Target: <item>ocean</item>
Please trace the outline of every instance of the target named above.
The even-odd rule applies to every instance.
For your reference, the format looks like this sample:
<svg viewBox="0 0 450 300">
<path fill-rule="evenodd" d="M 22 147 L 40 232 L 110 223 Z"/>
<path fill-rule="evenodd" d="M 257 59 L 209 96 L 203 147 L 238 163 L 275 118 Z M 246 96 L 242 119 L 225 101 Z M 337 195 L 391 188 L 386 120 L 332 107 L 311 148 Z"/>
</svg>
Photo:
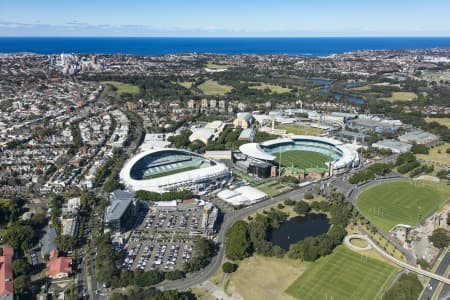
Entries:
<svg viewBox="0 0 450 300">
<path fill-rule="evenodd" d="M 280 54 L 318 56 L 324 56 L 359 50 L 402 49 L 418 49 L 442 47 L 450 47 L 450 37 L 401 37 L 397 38 L 391 37 L 353 37 L 333 38 L 329 37 L 319 38 L 190 38 L 152 37 L 144 38 L 114 37 L 0 37 L 0 53 L 32 52 L 42 54 L 75 53 L 118 54 L 147 55 L 156 55 L 190 53 L 247 54 Z"/>
</svg>

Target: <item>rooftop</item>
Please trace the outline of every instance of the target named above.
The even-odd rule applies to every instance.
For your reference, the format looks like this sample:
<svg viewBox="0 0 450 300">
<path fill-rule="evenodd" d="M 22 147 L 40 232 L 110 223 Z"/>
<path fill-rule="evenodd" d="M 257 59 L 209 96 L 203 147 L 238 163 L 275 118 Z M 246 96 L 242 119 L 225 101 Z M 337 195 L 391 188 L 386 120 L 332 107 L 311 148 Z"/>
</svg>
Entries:
<svg viewBox="0 0 450 300">
<path fill-rule="evenodd" d="M 110 203 L 106 209 L 105 219 L 106 223 L 112 222 L 113 221 L 120 220 L 120 219 L 126 211 L 129 206 L 132 202 L 132 200 L 128 199 L 110 199 Z"/>
</svg>

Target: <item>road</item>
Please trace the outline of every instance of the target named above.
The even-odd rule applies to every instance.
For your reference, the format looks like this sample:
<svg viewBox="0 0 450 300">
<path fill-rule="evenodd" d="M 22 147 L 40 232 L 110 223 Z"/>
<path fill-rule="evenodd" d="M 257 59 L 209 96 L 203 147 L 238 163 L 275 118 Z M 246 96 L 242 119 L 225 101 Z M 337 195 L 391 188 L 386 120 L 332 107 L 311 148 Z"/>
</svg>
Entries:
<svg viewBox="0 0 450 300">
<path fill-rule="evenodd" d="M 431 279 L 428 284 L 424 289 L 421 295 L 420 300 L 427 300 L 432 299 L 436 291 L 439 284 L 439 281 L 435 279 Z M 441 275 L 445 275 L 447 269 L 450 264 L 450 251 L 447 250 L 445 255 L 439 263 L 438 267 L 436 268 L 435 273 Z M 450 296 L 450 285 L 448 284 L 443 287 L 438 299 L 446 299 L 448 298 L 444 295 Z"/>
</svg>

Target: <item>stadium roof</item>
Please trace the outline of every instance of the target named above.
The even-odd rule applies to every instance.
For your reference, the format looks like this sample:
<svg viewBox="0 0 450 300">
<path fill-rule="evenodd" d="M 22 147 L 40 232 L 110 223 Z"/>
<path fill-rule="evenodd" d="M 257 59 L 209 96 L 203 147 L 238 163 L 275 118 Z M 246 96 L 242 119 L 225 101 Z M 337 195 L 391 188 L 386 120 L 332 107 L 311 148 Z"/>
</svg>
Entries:
<svg viewBox="0 0 450 300">
<path fill-rule="evenodd" d="M 264 151 L 263 147 L 266 147 L 284 143 L 293 143 L 297 141 L 310 141 L 318 143 L 322 143 L 335 149 L 339 151 L 341 157 L 337 160 L 332 163 L 333 168 L 337 169 L 347 167 L 355 162 L 359 162 L 359 157 L 357 151 L 351 149 L 339 141 L 334 139 L 323 137 L 312 136 L 298 135 L 294 135 L 290 138 L 283 138 L 266 141 L 260 144 L 256 143 L 248 143 L 243 145 L 238 148 L 244 154 L 250 157 L 261 160 L 266 161 L 274 161 L 276 157 Z"/>
<path fill-rule="evenodd" d="M 271 161 L 275 160 L 275 156 L 272 155 L 266 152 L 262 149 L 258 143 L 249 143 L 242 145 L 238 148 L 242 153 L 248 156 L 256 158 L 262 160 Z"/>
<path fill-rule="evenodd" d="M 168 187 L 176 185 L 182 185 L 204 180 L 206 180 L 212 177 L 227 174 L 229 173 L 229 169 L 225 164 L 214 161 L 213 165 L 206 167 L 187 171 L 168 175 L 150 179 L 145 179 L 139 180 L 131 178 L 130 173 L 133 166 L 141 159 L 145 156 L 167 151 L 173 151 L 188 155 L 199 157 L 208 160 L 197 154 L 185 150 L 170 148 L 165 149 L 155 149 L 143 152 L 138 154 L 127 161 L 120 173 L 120 179 L 127 187 L 134 191 L 141 190 L 160 192 L 168 191 Z"/>
</svg>

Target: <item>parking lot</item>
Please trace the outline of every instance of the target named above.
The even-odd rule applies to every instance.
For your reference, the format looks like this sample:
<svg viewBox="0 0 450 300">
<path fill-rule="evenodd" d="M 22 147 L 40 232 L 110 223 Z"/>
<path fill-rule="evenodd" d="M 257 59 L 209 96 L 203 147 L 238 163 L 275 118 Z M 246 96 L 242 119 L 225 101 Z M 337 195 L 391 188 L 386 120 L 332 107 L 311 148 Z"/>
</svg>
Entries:
<svg viewBox="0 0 450 300">
<path fill-rule="evenodd" d="M 133 232 L 125 249 L 126 254 L 122 267 L 123 269 L 132 270 L 138 269 L 143 270 L 154 270 L 169 271 L 177 269 L 182 269 L 183 264 L 191 258 L 193 254 L 193 240 L 196 235 L 200 235 L 202 232 L 201 224 L 202 220 L 202 210 L 199 208 L 185 211 L 160 211 L 152 209 L 147 212 L 141 223 Z"/>
</svg>

